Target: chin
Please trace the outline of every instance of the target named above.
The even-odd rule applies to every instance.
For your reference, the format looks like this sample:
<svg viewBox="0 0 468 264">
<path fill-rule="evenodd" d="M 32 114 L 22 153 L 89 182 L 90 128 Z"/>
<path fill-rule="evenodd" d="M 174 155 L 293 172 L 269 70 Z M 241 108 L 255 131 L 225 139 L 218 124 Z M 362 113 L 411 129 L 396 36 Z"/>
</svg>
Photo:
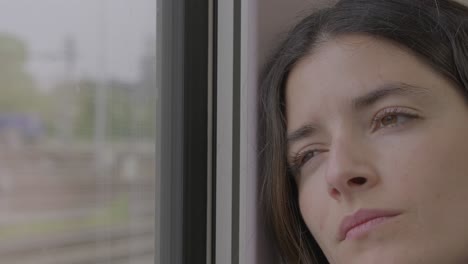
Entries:
<svg viewBox="0 0 468 264">
<path fill-rule="evenodd" d="M 450 260 L 446 263 L 446 255 L 441 262 L 439 257 L 434 257 L 428 256 L 434 254 L 423 254 L 424 250 L 417 252 L 414 251 L 411 247 L 399 250 L 381 249 L 383 250 L 374 250 L 370 249 L 359 254 L 352 254 L 345 256 L 341 256 L 338 261 L 334 262 L 331 258 L 329 262 L 331 264 L 424 264 L 457 263 L 468 263 L 466 262 L 454 261 Z"/>
<path fill-rule="evenodd" d="M 346 256 L 340 256 L 339 258 L 333 257 L 329 259 L 330 264 L 394 264 L 416 264 L 418 263 L 425 264 L 428 262 L 422 262 L 420 257 L 418 262 L 408 253 L 412 253 L 407 249 L 402 251 L 389 248 L 362 248 L 360 253 L 352 252 L 350 254 L 346 254 Z M 338 260 L 334 262 L 333 259 Z"/>
</svg>

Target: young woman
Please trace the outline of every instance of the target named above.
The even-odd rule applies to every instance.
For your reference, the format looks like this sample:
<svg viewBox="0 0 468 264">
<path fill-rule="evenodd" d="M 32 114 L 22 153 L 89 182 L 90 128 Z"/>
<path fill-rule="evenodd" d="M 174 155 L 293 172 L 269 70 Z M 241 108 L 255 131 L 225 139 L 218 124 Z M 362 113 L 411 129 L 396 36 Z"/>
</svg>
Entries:
<svg viewBox="0 0 468 264">
<path fill-rule="evenodd" d="M 315 13 L 301 21 L 289 34 L 266 67 L 260 93 L 260 127 L 261 173 L 264 181 L 262 195 L 266 219 L 269 223 L 283 261 L 287 263 L 335 263 L 339 264 L 430 263 L 445 264 L 468 263 L 468 8 L 457 2 L 446 0 L 342 0 L 333 7 Z"/>
</svg>

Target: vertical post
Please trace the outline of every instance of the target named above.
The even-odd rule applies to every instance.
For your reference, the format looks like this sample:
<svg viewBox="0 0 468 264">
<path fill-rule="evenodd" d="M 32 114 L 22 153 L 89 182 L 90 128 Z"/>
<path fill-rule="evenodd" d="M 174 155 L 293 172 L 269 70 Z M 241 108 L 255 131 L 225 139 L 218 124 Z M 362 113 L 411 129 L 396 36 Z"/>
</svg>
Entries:
<svg viewBox="0 0 468 264">
<path fill-rule="evenodd" d="M 100 56 L 100 67 L 101 71 L 100 78 L 99 82 L 96 88 L 95 101 L 95 113 L 94 136 L 94 141 L 96 161 L 99 168 L 102 164 L 102 160 L 99 159 L 102 158 L 104 144 L 106 139 L 107 109 L 107 90 L 108 86 L 107 57 L 107 15 L 106 6 L 107 0 L 101 0 L 101 6 L 100 19 L 101 23 L 100 28 L 101 28 L 100 39 L 101 47 Z"/>
<path fill-rule="evenodd" d="M 64 40 L 62 53 L 64 65 L 64 78 L 63 85 L 61 93 L 60 111 L 59 116 L 59 138 L 62 144 L 69 144 L 73 137 L 73 121 L 75 113 L 75 106 L 73 102 L 73 91 L 74 73 L 76 61 L 76 44 L 75 40 L 71 36 L 67 36 Z"/>
<path fill-rule="evenodd" d="M 217 126 L 216 168 L 216 228 L 215 233 L 216 246 L 215 263 L 232 264 L 239 264 L 231 262 L 236 255 L 233 243 L 233 221 L 235 217 L 233 205 L 234 201 L 233 185 L 234 169 L 233 159 L 235 159 L 233 151 L 235 142 L 233 142 L 234 132 L 234 106 L 233 101 L 235 85 L 234 74 L 234 1 L 228 0 L 218 0 L 217 41 L 217 118 L 216 122 Z"/>
<path fill-rule="evenodd" d="M 159 68 L 160 72 L 158 81 L 160 90 L 160 107 L 158 137 L 162 139 L 158 145 L 158 154 L 160 158 L 158 171 L 159 175 L 159 198 L 159 216 L 155 222 L 159 222 L 159 242 L 155 243 L 159 246 L 159 255 L 155 263 L 183 264 L 183 258 L 183 172 L 184 153 L 183 138 L 183 115 L 184 107 L 183 103 L 184 73 L 184 0 L 158 0 L 159 32 L 158 48 Z"/>
<path fill-rule="evenodd" d="M 101 44 L 100 59 L 100 67 L 101 71 L 100 78 L 96 88 L 95 100 L 94 147 L 94 153 L 96 176 L 96 182 L 97 186 L 96 191 L 96 202 L 98 207 L 103 206 L 106 202 L 110 200 L 111 192 L 111 187 L 110 183 L 104 181 L 107 179 L 105 164 L 106 155 L 105 148 L 107 120 L 107 89 L 108 83 L 107 60 L 107 0 L 101 0 L 100 3 L 99 13 L 100 19 L 100 38 L 98 38 Z M 110 232 L 105 232 L 105 242 L 101 242 L 102 247 L 106 243 L 104 263 L 110 264 L 111 256 L 110 240 L 111 236 Z"/>
<path fill-rule="evenodd" d="M 162 56 L 163 52 L 162 47 L 163 29 L 162 25 L 163 19 L 162 12 L 162 0 L 156 0 L 156 50 L 156 76 L 155 80 L 156 98 L 156 108 L 155 133 L 156 137 L 155 142 L 155 252 L 154 263 L 162 263 L 161 241 L 162 239 L 161 232 L 162 224 L 161 226 L 162 191 L 161 182 L 162 174 L 162 157 L 163 155 L 161 146 L 162 136 L 162 106 L 160 98 L 161 98 L 162 76 Z"/>
</svg>

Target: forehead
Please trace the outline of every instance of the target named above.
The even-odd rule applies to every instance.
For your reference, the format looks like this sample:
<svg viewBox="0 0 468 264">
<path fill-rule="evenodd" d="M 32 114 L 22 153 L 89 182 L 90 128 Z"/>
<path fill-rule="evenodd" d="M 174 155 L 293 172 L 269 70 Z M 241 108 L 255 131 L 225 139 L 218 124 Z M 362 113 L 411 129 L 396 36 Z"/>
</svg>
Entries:
<svg viewBox="0 0 468 264">
<path fill-rule="evenodd" d="M 377 87 L 389 82 L 395 83 L 403 82 L 430 88 L 437 82 L 435 73 L 427 66 L 409 52 L 393 43 L 367 36 L 359 35 L 349 35 L 330 40 L 320 45 L 311 54 L 299 61 L 290 74 L 286 86 L 286 114 L 288 122 L 288 130 L 297 128 L 310 119 L 317 120 L 333 112 L 340 111 L 345 113 L 349 110 L 349 104 L 352 99 L 371 91 Z"/>
</svg>

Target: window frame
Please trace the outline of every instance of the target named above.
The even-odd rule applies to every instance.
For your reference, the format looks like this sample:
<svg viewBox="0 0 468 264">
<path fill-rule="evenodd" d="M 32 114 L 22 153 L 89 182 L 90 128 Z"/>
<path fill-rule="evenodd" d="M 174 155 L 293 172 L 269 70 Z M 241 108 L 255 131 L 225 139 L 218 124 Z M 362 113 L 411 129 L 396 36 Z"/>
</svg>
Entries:
<svg viewBox="0 0 468 264">
<path fill-rule="evenodd" d="M 208 189 L 209 177 L 208 158 L 210 154 L 208 147 L 209 137 L 208 103 L 210 93 L 209 54 L 209 42 L 210 1 L 168 0 L 159 0 L 158 5 L 158 47 L 157 51 L 158 65 L 158 84 L 161 94 L 158 109 L 158 125 L 159 139 L 156 145 L 157 168 L 156 213 L 159 217 L 156 221 L 156 263 L 206 263 L 209 250 L 207 241 L 209 230 L 208 225 Z"/>
</svg>

